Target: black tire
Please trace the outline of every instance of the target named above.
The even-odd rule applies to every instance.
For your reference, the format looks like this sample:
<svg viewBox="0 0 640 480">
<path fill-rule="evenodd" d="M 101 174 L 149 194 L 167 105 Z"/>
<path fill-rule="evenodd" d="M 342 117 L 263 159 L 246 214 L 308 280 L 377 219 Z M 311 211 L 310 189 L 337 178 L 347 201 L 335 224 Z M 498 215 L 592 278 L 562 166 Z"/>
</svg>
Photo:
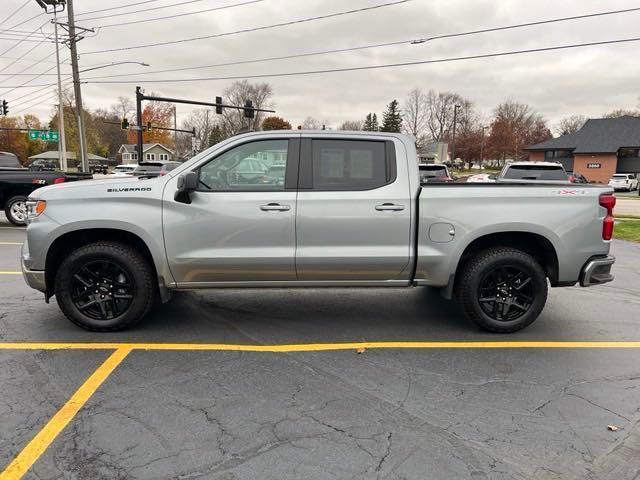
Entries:
<svg viewBox="0 0 640 480">
<path fill-rule="evenodd" d="M 548 290 L 546 275 L 541 265 L 530 255 L 514 248 L 496 247 L 481 252 L 466 262 L 456 281 L 456 294 L 466 317 L 483 329 L 494 333 L 511 333 L 521 330 L 535 321 L 545 306 Z"/>
<path fill-rule="evenodd" d="M 5 205 L 5 214 L 8 220 L 14 225 L 18 226 L 22 226 L 26 225 L 26 205 L 27 197 L 19 195 L 10 198 Z"/>
<path fill-rule="evenodd" d="M 91 331 L 102 332 L 122 330 L 133 326 L 140 322 L 154 304 L 156 296 L 155 274 L 152 266 L 138 251 L 124 244 L 104 241 L 90 244 L 79 248 L 64 259 L 55 276 L 55 294 L 59 307 L 69 320 L 84 329 Z"/>
</svg>

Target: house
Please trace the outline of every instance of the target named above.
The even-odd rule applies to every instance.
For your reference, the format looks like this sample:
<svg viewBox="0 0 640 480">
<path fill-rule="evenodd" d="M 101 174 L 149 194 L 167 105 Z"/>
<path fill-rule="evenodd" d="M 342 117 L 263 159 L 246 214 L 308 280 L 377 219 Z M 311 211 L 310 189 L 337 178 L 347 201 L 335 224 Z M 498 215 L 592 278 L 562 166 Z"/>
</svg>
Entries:
<svg viewBox="0 0 640 480">
<path fill-rule="evenodd" d="M 445 162 L 448 158 L 449 154 L 448 149 L 448 144 L 443 142 L 436 142 L 427 144 L 417 150 L 418 158 L 419 163 L 441 163 Z"/>
<path fill-rule="evenodd" d="M 606 183 L 614 173 L 640 173 L 640 117 L 623 116 L 618 118 L 589 119 L 582 128 L 574 133 L 561 136 L 526 148 L 529 153 L 529 159 L 535 161 L 557 161 L 563 164 L 566 170 L 581 173 L 591 182 Z"/>
<path fill-rule="evenodd" d="M 52 150 L 28 157 L 28 163 L 30 164 L 36 160 L 49 160 L 57 162 L 59 165 L 59 154 L 58 150 Z M 76 153 L 67 151 L 66 153 L 67 163 L 69 167 L 77 167 L 80 162 L 76 157 Z M 113 163 L 106 158 L 90 153 L 87 154 L 89 161 L 96 161 L 105 164 L 109 165 Z"/>
<path fill-rule="evenodd" d="M 143 161 L 172 161 L 174 158 L 174 153 L 167 147 L 159 143 L 154 143 L 150 144 L 143 144 Z M 137 145 L 133 144 L 123 144 L 117 152 L 122 155 L 122 164 L 131 164 L 138 163 Z"/>
</svg>

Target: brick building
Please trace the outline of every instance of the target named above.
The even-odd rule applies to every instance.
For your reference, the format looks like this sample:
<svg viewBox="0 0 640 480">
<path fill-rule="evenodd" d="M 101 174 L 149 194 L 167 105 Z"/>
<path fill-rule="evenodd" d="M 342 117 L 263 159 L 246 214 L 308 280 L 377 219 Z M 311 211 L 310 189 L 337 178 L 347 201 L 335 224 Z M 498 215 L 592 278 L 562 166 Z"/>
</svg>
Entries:
<svg viewBox="0 0 640 480">
<path fill-rule="evenodd" d="M 574 133 L 561 136 L 526 148 L 529 153 L 530 160 L 547 161 L 560 161 L 567 171 L 573 171 L 583 174 L 590 182 L 606 183 L 614 173 L 640 173 L 640 117 L 625 116 L 617 118 L 589 119 L 581 129 Z"/>
</svg>

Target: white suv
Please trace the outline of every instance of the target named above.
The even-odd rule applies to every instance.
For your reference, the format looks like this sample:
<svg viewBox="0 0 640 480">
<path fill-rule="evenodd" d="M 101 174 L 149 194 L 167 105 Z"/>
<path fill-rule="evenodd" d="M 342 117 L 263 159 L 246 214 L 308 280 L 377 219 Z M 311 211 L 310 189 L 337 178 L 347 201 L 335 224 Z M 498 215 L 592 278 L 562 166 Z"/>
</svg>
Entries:
<svg viewBox="0 0 640 480">
<path fill-rule="evenodd" d="M 610 187 L 614 188 L 615 191 L 620 190 L 632 191 L 638 189 L 638 180 L 634 174 L 614 174 L 609 181 L 608 184 Z"/>
</svg>

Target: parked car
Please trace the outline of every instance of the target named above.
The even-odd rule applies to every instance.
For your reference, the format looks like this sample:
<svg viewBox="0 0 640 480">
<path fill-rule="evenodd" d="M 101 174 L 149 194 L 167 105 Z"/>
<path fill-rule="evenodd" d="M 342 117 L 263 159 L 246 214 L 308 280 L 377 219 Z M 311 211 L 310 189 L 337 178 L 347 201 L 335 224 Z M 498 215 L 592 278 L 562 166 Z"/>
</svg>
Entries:
<svg viewBox="0 0 640 480">
<path fill-rule="evenodd" d="M 510 162 L 505 165 L 497 178 L 498 182 L 506 181 L 513 183 L 518 182 L 529 183 L 533 182 L 540 183 L 569 183 L 569 177 L 560 163 L 552 162 L 543 162 L 524 161 L 520 162 Z"/>
<path fill-rule="evenodd" d="M 443 164 L 419 164 L 418 169 L 419 167 L 420 179 L 421 183 L 450 183 L 454 181 L 453 175 L 452 177 L 447 166 Z"/>
<path fill-rule="evenodd" d="M 89 165 L 89 169 L 92 174 L 107 174 L 108 172 L 108 164 L 104 163 L 99 160 L 90 160 L 88 161 Z"/>
<path fill-rule="evenodd" d="M 163 163 L 160 169 L 159 176 L 163 176 L 165 175 L 176 168 L 182 164 L 182 162 L 170 161 L 168 161 Z"/>
<path fill-rule="evenodd" d="M 588 184 L 589 182 L 585 176 L 580 173 L 574 172 L 566 172 L 569 178 L 569 182 L 579 184 Z"/>
<path fill-rule="evenodd" d="M 29 166 L 29 170 L 34 171 L 54 171 L 59 170 L 59 163 L 57 160 L 43 159 L 35 159 Z"/>
<path fill-rule="evenodd" d="M 112 171 L 110 175 L 118 177 L 121 176 L 132 176 L 134 171 L 139 166 L 136 164 L 123 164 L 121 165 L 117 165 Z"/>
<path fill-rule="evenodd" d="M 475 174 L 467 178 L 466 182 L 469 183 L 495 183 L 496 181 L 496 175 L 494 174 Z"/>
<path fill-rule="evenodd" d="M 614 189 L 614 191 L 622 190 L 630 192 L 638 189 L 638 180 L 634 174 L 614 174 L 609 181 L 608 185 Z"/>
<path fill-rule="evenodd" d="M 20 163 L 18 158 L 15 154 L 8 152 L 0 151 L 0 171 L 9 170 L 23 170 L 25 169 Z"/>
<path fill-rule="evenodd" d="M 92 331 L 111 331 L 130 327 L 144 317 L 158 298 L 167 302 L 173 289 L 244 287 L 407 287 L 427 285 L 440 288 L 444 298 L 458 298 L 465 315 L 486 330 L 505 333 L 520 330 L 535 321 L 546 303 L 548 284 L 554 287 L 601 284 L 611 281 L 614 259 L 609 253 L 614 223 L 612 214 L 616 199 L 610 186 L 580 185 L 580 195 L 570 195 L 556 185 L 534 184 L 421 184 L 414 139 L 406 135 L 380 132 L 330 132 L 267 131 L 237 135 L 210 147 L 165 176 L 144 180 L 114 178 L 81 184 L 46 187 L 31 193 L 28 204 L 29 225 L 21 259 L 25 281 L 48 298 L 55 295 L 62 312 L 75 324 Z M 286 164 L 284 184 L 261 184 L 233 175 L 246 158 L 276 158 Z"/>
<path fill-rule="evenodd" d="M 4 209 L 5 214 L 7 218 L 12 224 L 20 226 L 26 224 L 27 216 L 27 198 L 33 191 L 43 186 L 93 178 L 90 174 L 77 173 L 51 172 L 46 171 L 40 172 L 34 172 L 26 169 L 11 171 L 0 171 L 0 209 Z"/>
</svg>

